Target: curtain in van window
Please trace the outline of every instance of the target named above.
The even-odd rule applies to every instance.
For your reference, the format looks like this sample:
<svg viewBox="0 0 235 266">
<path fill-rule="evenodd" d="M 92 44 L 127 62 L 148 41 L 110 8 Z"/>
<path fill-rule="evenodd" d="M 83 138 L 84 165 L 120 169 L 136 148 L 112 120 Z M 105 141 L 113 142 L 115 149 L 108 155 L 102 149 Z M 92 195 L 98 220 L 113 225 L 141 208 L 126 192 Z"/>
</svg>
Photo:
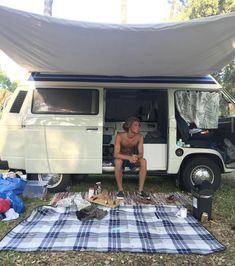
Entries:
<svg viewBox="0 0 235 266">
<path fill-rule="evenodd" d="M 193 123 L 198 127 L 196 128 L 209 129 L 218 128 L 219 106 L 219 93 L 215 92 L 188 91 L 176 91 L 176 105 L 177 109 L 182 117 L 189 123 Z"/>
</svg>

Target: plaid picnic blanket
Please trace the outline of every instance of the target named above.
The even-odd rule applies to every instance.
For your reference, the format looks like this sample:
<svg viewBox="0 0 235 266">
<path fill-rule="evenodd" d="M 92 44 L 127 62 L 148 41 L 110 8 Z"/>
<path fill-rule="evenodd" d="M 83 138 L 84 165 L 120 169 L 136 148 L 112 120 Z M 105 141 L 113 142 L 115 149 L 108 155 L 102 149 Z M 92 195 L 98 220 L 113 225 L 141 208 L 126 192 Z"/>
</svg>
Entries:
<svg viewBox="0 0 235 266">
<path fill-rule="evenodd" d="M 205 254 L 224 250 L 224 246 L 217 241 L 203 226 L 199 224 L 195 218 L 189 215 L 186 219 L 175 217 L 179 207 L 175 206 L 145 205 L 124 205 L 114 209 L 102 208 L 108 210 L 108 215 L 101 220 L 91 220 L 84 222 L 77 220 L 75 209 L 67 208 L 54 208 L 50 206 L 42 206 L 34 209 L 30 217 L 24 220 L 4 237 L 0 243 L 0 250 L 31 251 L 89 251 L 112 252 L 116 251 L 137 252 L 145 252 L 152 253 L 156 252 L 190 254 L 188 253 Z"/>
</svg>

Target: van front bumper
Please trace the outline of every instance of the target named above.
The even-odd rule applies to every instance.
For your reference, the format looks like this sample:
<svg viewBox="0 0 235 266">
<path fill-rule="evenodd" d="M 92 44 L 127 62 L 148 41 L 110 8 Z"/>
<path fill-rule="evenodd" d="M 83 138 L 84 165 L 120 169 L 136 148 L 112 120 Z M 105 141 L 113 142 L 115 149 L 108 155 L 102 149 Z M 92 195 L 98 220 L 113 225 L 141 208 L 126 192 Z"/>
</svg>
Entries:
<svg viewBox="0 0 235 266">
<path fill-rule="evenodd" d="M 0 169 L 5 170 L 9 169 L 8 161 L 2 160 L 0 158 Z"/>
</svg>

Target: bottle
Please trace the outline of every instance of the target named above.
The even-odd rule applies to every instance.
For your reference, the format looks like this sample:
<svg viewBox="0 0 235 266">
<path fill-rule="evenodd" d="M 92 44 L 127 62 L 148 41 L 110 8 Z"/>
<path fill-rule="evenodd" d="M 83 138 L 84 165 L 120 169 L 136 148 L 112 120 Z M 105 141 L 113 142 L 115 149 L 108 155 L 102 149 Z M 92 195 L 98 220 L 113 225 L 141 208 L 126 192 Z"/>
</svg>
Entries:
<svg viewBox="0 0 235 266">
<path fill-rule="evenodd" d="M 94 196 L 97 195 L 97 185 L 95 183 L 94 188 Z"/>
<path fill-rule="evenodd" d="M 177 145 L 180 147 L 182 147 L 183 142 L 182 139 L 180 139 L 177 141 Z"/>
<path fill-rule="evenodd" d="M 201 222 L 204 223 L 208 222 L 208 213 L 204 212 L 203 212 L 201 216 Z"/>
<path fill-rule="evenodd" d="M 190 146 L 190 144 L 186 144 L 183 146 L 189 148 Z"/>
<path fill-rule="evenodd" d="M 94 196 L 94 188 L 91 187 L 90 189 L 89 187 L 88 198 L 92 198 L 90 197 Z"/>
<path fill-rule="evenodd" d="M 101 194 L 102 190 L 101 186 L 101 182 L 96 182 L 96 194 Z"/>
</svg>

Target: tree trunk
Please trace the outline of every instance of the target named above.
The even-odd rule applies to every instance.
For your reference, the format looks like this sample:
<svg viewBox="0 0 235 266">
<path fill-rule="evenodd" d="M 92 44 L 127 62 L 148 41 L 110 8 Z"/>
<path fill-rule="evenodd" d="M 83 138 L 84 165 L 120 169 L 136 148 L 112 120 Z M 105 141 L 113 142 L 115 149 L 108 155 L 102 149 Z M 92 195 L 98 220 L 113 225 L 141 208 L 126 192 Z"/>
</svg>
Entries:
<svg viewBox="0 0 235 266">
<path fill-rule="evenodd" d="M 47 16 L 52 16 L 52 10 L 53 0 L 44 0 L 44 15 Z"/>
<path fill-rule="evenodd" d="M 176 11 L 177 1 L 178 0 L 172 0 L 171 3 L 170 15 L 169 20 L 171 21 L 174 17 Z"/>
<path fill-rule="evenodd" d="M 122 24 L 126 24 L 127 22 L 127 0 L 121 0 L 121 22 Z"/>
</svg>

